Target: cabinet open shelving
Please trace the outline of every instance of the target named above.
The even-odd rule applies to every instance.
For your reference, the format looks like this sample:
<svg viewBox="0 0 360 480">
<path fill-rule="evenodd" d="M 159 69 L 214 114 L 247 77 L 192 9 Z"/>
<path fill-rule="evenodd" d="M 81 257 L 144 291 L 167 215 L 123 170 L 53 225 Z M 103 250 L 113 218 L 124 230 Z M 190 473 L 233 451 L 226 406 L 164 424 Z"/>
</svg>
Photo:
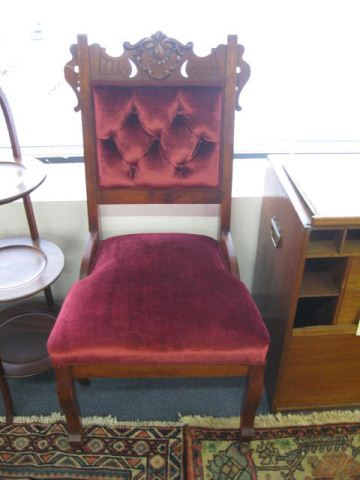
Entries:
<svg viewBox="0 0 360 480">
<path fill-rule="evenodd" d="M 297 305 L 297 307 L 294 324 L 294 328 L 297 329 L 307 327 L 311 327 L 323 325 L 328 325 L 332 324 L 338 301 L 338 296 L 332 297 L 315 297 L 299 298 Z"/>
<path fill-rule="evenodd" d="M 301 298 L 308 297 L 317 297 L 336 296 L 340 295 L 346 269 L 347 261 L 347 257 L 341 258 L 316 258 L 306 259 L 300 295 Z"/>
<path fill-rule="evenodd" d="M 335 258 L 325 257 L 317 258 L 306 258 L 301 287 L 297 307 L 294 324 L 295 328 L 311 326 L 332 324 L 334 320 L 338 301 L 341 294 L 348 261 L 348 257 L 339 257 Z"/>
<path fill-rule="evenodd" d="M 308 258 L 329 257 L 337 256 L 356 255 L 360 255 L 360 228 L 353 228 L 349 227 L 349 228 L 334 230 L 313 230 L 310 234 L 306 257 Z"/>
<path fill-rule="evenodd" d="M 307 252 L 307 257 L 310 258 L 315 257 L 331 257 L 338 254 L 341 250 L 343 239 L 344 234 L 344 230 L 312 230 L 310 235 Z"/>
<path fill-rule="evenodd" d="M 353 255 L 357 254 L 360 255 L 360 229 L 358 229 L 348 228 L 346 232 L 345 242 L 344 244 L 343 253 L 346 254 Z"/>
</svg>

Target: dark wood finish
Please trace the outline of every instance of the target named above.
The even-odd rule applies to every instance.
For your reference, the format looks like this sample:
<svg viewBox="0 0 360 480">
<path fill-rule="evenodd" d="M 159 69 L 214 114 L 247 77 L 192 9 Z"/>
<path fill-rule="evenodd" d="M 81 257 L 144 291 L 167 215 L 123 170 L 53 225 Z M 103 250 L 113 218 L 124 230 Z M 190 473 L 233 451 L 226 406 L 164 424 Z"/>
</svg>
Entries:
<svg viewBox="0 0 360 480">
<path fill-rule="evenodd" d="M 304 264 L 302 257 L 307 234 L 300 219 L 292 214 L 292 204 L 286 194 L 284 184 L 289 186 L 285 174 L 283 178 L 284 183 L 279 182 L 274 170 L 269 166 L 267 170 L 261 219 L 259 233 L 258 250 L 254 277 L 253 296 L 263 317 L 271 336 L 265 380 L 266 388 L 270 401 L 275 395 L 277 385 L 276 380 L 283 366 L 282 361 L 282 352 L 287 350 L 288 338 L 292 328 L 288 320 L 289 315 L 295 316 L 297 296 L 302 280 L 302 271 Z M 279 226 L 281 234 L 281 240 L 277 249 L 273 244 L 271 234 L 271 220 L 274 216 Z"/>
<path fill-rule="evenodd" d="M 60 369 L 55 369 L 57 390 L 59 401 L 66 418 L 69 441 L 73 448 L 78 449 L 82 449 L 82 428 L 79 417 L 80 411 L 76 395 L 74 382 L 72 373 L 70 368 L 64 368 Z"/>
<path fill-rule="evenodd" d="M 211 365 L 208 364 L 204 365 L 193 364 L 183 365 L 176 364 L 170 365 L 165 364 L 163 365 L 110 365 L 105 367 L 101 365 L 74 365 L 71 370 L 74 377 L 78 379 L 83 378 L 146 378 L 171 377 L 216 377 L 239 376 L 247 375 L 249 366 L 221 364 Z"/>
<path fill-rule="evenodd" d="M 54 302 L 50 286 L 60 274 L 64 265 L 64 256 L 57 246 L 40 238 L 30 197 L 30 193 L 43 183 L 46 177 L 44 170 L 39 161 L 32 159 L 23 159 L 21 153 L 12 113 L 4 92 L 0 88 L 0 104 L 6 123 L 12 150 L 13 161 L 0 162 L 0 205 L 22 198 L 30 234 L 30 238 L 12 238 L 0 239 L 0 303 L 14 301 L 33 295 L 39 291 L 44 290 L 47 305 L 35 308 L 23 305 L 2 309 L 0 313 L 0 352 L 1 356 L 0 369 L 0 387 L 4 399 L 7 422 L 12 420 L 13 410 L 11 396 L 5 377 L 27 376 L 39 373 L 51 367 L 46 348 L 46 340 L 55 320 L 57 309 Z"/>
<path fill-rule="evenodd" d="M 12 202 L 17 199 L 21 198 L 30 193 L 43 183 L 46 177 L 45 173 L 41 166 L 40 162 L 34 159 L 25 159 L 27 160 L 9 161 L 0 161 L 0 205 Z"/>
<path fill-rule="evenodd" d="M 64 257 L 62 251 L 54 244 L 43 239 L 33 240 L 27 237 L 13 237 L 0 239 L 0 271 L 2 275 L 0 279 L 0 302 L 7 302 L 27 297 L 45 289 L 59 277 L 64 265 Z"/>
<path fill-rule="evenodd" d="M 238 103 L 239 95 L 249 76 L 251 70 L 243 58 L 243 47 L 238 45 L 236 36 L 228 36 L 228 45 L 220 45 L 205 57 L 197 57 L 193 52 L 191 43 L 183 44 L 158 32 L 151 37 L 140 40 L 134 46 L 124 42 L 124 51 L 121 56 L 115 58 L 108 55 L 105 49 L 96 44 L 88 46 L 86 36 L 79 34 L 77 45 L 71 47 L 72 58 L 65 68 L 65 76 L 77 95 L 80 104 L 74 109 L 82 111 L 82 116 L 89 227 L 90 234 L 82 262 L 80 275 L 81 279 L 88 274 L 101 236 L 99 217 L 99 205 L 104 204 L 142 204 L 179 203 L 220 204 L 220 226 L 219 239 L 229 270 L 238 278 L 239 270 L 230 231 L 234 122 L 234 109 L 240 109 Z M 223 105 L 220 150 L 220 184 L 214 188 L 115 188 L 107 189 L 99 187 L 97 175 L 97 157 L 94 112 L 92 89 L 94 85 L 144 86 L 148 85 L 165 86 L 217 86 L 223 90 Z M 70 441 L 73 446 L 80 447 L 82 430 L 73 379 L 100 377 L 194 377 L 247 375 L 248 387 L 243 403 L 241 432 L 246 440 L 253 436 L 254 417 L 262 394 L 264 365 L 176 365 L 75 365 L 64 368 L 56 368 L 57 386 L 60 403 L 66 416 Z"/>
<path fill-rule="evenodd" d="M 178 188 L 164 189 L 151 189 L 147 190 L 131 188 L 119 189 L 113 188 L 110 190 L 97 190 L 97 202 L 100 204 L 111 204 L 118 203 L 119 194 L 121 197 L 121 203 L 130 204 L 171 204 L 175 203 L 182 204 L 191 204 L 195 203 L 204 204 L 219 204 L 223 197 L 223 191 L 217 188 L 203 188 L 199 187 L 193 188 L 188 187 L 186 190 Z"/>
<path fill-rule="evenodd" d="M 48 370 L 51 366 L 46 347 L 46 340 L 53 326 L 58 312 L 60 308 L 58 304 L 49 306 L 38 299 L 33 299 L 23 302 L 19 302 L 10 306 L 6 306 L 0 312 L 0 349 L 2 356 L 4 370 L 6 377 L 21 377 L 33 375 Z"/>
<path fill-rule="evenodd" d="M 84 252 L 81 263 L 80 270 L 80 279 L 85 277 L 88 275 L 90 266 L 96 252 L 98 246 L 99 240 L 99 232 L 90 232 L 86 243 Z"/>
<path fill-rule="evenodd" d="M 11 396 L 8 384 L 5 375 L 3 368 L 2 362 L 0 357 L 0 389 L 3 399 L 5 413 L 6 423 L 12 423 L 13 419 L 13 405 Z"/>
<path fill-rule="evenodd" d="M 226 233 L 222 231 L 221 234 L 220 244 L 224 252 L 224 255 L 227 261 L 229 269 L 235 277 L 240 278 L 240 273 L 236 254 L 234 245 L 230 231 Z"/>
<path fill-rule="evenodd" d="M 265 367 L 261 365 L 257 366 L 253 366 L 249 367 L 249 372 L 247 378 L 247 382 L 240 415 L 241 419 L 240 430 L 241 438 L 245 440 L 251 440 L 254 435 L 254 422 L 256 414 L 256 409 L 260 402 L 263 390 L 264 374 Z"/>
<path fill-rule="evenodd" d="M 288 168 L 288 172 L 297 171 L 296 183 L 291 180 L 283 167 L 284 162 L 290 161 L 287 156 L 278 157 L 272 156 L 269 165 L 263 201 L 253 291 L 253 295 L 271 333 L 271 341 L 265 383 L 271 406 L 273 411 L 312 408 L 353 406 L 360 404 L 359 368 L 360 364 L 360 338 L 355 335 L 360 313 L 359 260 L 357 246 L 346 242 L 357 242 L 360 218 L 351 215 L 338 218 L 330 213 L 326 218 L 311 211 L 309 199 L 304 199 L 300 192 L 305 191 L 300 183 L 314 172 L 307 162 L 301 163 L 302 156 L 291 161 L 298 161 L 293 169 Z M 281 241 L 277 249 L 273 246 L 270 236 L 270 219 L 277 217 L 281 230 Z M 346 175 L 342 176 L 347 170 L 345 156 L 338 171 L 338 181 L 346 185 Z M 326 174 L 322 182 L 322 193 L 334 197 L 332 188 L 326 189 Z M 345 213 L 345 202 L 341 208 Z M 312 158 L 311 166 L 317 159 Z M 352 233 L 347 236 L 349 228 Z"/>
<path fill-rule="evenodd" d="M 25 195 L 23 198 L 23 202 L 27 220 L 30 232 L 31 238 L 36 241 L 39 237 L 39 235 L 35 219 L 35 217 L 30 197 L 29 195 Z"/>
<path fill-rule="evenodd" d="M 96 139 L 94 116 L 94 108 L 90 80 L 90 67 L 89 50 L 87 42 L 87 37 L 84 35 L 79 35 L 77 49 L 79 76 L 80 102 L 79 107 L 82 113 L 82 124 L 84 151 L 87 200 L 89 229 L 92 232 L 99 232 L 99 228 L 97 192 Z"/>
<path fill-rule="evenodd" d="M 224 93 L 223 131 L 222 144 L 223 176 L 223 197 L 220 208 L 221 224 L 221 232 L 227 234 L 230 230 L 231 208 L 232 178 L 233 151 L 234 133 L 234 110 L 236 91 L 236 69 L 238 61 L 238 57 L 237 40 L 236 36 L 232 35 L 228 37 L 228 49 L 226 57 L 226 63 L 225 67 L 227 76 Z"/>
<path fill-rule="evenodd" d="M 182 84 L 193 81 L 210 86 L 223 85 L 226 79 L 225 58 L 226 45 L 220 45 L 216 48 L 206 57 L 198 57 L 193 52 L 193 46 L 190 41 L 186 46 L 176 40 L 166 37 L 162 32 L 157 32 L 150 38 L 145 38 L 133 45 L 128 42 L 123 43 L 124 51 L 120 57 L 113 57 L 107 54 L 105 49 L 96 44 L 90 45 L 90 66 L 91 76 L 95 83 L 110 84 L 152 85 L 156 81 L 164 85 Z M 237 53 L 237 64 L 239 70 L 236 74 L 236 109 L 240 111 L 239 96 L 250 75 L 250 67 L 242 58 L 244 49 L 241 45 L 236 45 Z M 66 66 L 67 73 L 66 77 L 78 97 L 79 85 L 79 79 L 74 73 L 75 58 L 77 54 L 74 45 L 71 50 L 73 58 Z"/>
<path fill-rule="evenodd" d="M 0 87 L 0 104 L 7 127 L 14 159 L 16 161 L 21 159 L 21 153 L 18 139 L 14 121 L 12 113 L 6 96 L 2 89 Z"/>
</svg>

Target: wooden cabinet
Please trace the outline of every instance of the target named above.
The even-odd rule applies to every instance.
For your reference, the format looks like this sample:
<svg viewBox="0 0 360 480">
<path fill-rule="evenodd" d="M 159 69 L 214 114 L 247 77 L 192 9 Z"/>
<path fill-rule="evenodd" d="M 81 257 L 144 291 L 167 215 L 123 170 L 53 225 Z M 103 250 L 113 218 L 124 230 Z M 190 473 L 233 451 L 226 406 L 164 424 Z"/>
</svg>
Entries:
<svg viewBox="0 0 360 480">
<path fill-rule="evenodd" d="M 271 340 L 266 377 L 266 387 L 271 407 L 274 411 L 312 408 L 353 406 L 360 405 L 360 336 L 356 336 L 360 315 L 360 202 L 354 179 L 358 182 L 360 171 L 360 156 L 354 155 L 303 155 L 287 156 L 270 156 L 264 192 L 253 291 L 254 298 L 263 316 L 271 335 Z"/>
</svg>

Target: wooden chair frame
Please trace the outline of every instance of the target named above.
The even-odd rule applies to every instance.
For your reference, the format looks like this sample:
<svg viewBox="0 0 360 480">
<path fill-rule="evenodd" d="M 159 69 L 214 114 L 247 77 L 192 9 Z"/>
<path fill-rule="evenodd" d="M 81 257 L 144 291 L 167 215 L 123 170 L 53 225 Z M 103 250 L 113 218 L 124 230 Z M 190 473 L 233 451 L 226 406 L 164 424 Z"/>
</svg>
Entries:
<svg viewBox="0 0 360 480">
<path fill-rule="evenodd" d="M 144 39 L 134 45 L 124 43 L 124 53 L 119 57 L 111 57 L 98 44 L 88 45 L 86 35 L 78 35 L 78 43 L 71 47 L 72 59 L 65 65 L 65 76 L 77 95 L 79 102 L 75 110 L 81 110 L 82 116 L 89 227 L 89 237 L 81 264 L 80 279 L 87 275 L 101 237 L 99 222 L 99 204 L 187 203 L 220 204 L 220 224 L 219 241 L 232 274 L 239 278 L 239 269 L 230 231 L 234 122 L 234 109 L 240 110 L 238 103 L 239 95 L 250 74 L 250 68 L 243 58 L 243 47 L 237 44 L 237 36 L 229 35 L 227 45 L 220 45 L 204 58 L 194 55 L 191 42 L 185 45 L 158 32 L 151 37 Z M 201 85 L 222 87 L 223 93 L 223 129 L 221 133 L 221 168 L 220 185 L 216 187 L 159 188 L 120 188 L 102 189 L 97 184 L 95 129 L 92 90 L 94 85 L 147 86 L 155 84 L 162 86 L 194 86 Z M 79 365 L 55 368 L 59 401 L 66 417 L 70 443 L 75 447 L 81 448 L 82 429 L 74 384 L 74 379 L 101 377 L 182 377 L 247 376 L 247 388 L 242 402 L 240 431 L 243 439 L 248 441 L 254 434 L 254 419 L 263 391 L 264 365 L 180 365 L 112 365 L 108 366 L 90 365 Z M 161 55 L 163 62 L 149 61 L 157 55 Z M 137 66 L 137 73 L 130 78 L 133 64 Z M 176 65 L 166 61 L 171 57 L 176 59 Z M 181 73 L 186 64 L 186 77 Z M 143 56 L 150 50 L 153 55 Z"/>
</svg>

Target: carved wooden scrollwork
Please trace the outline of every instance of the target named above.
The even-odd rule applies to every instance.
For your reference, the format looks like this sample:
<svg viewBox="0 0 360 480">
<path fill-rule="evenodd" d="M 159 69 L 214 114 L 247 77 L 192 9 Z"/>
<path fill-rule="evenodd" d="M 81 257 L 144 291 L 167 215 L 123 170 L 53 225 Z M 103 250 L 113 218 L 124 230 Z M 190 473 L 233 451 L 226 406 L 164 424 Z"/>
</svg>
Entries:
<svg viewBox="0 0 360 480">
<path fill-rule="evenodd" d="M 124 53 L 117 58 L 107 54 L 104 48 L 97 44 L 87 45 L 86 36 L 79 36 L 80 44 L 71 46 L 72 59 L 65 66 L 65 78 L 72 88 L 78 101 L 74 111 L 80 111 L 80 94 L 79 61 L 78 54 L 89 59 L 89 74 L 91 82 L 123 82 L 127 84 L 129 80 L 137 82 L 149 80 L 158 80 L 165 84 L 176 82 L 183 82 L 191 84 L 193 82 L 210 82 L 214 85 L 220 85 L 225 82 L 226 74 L 226 65 L 227 45 L 221 45 L 211 50 L 210 54 L 204 57 L 200 57 L 194 54 L 192 41 L 184 44 L 175 39 L 168 37 L 160 31 L 151 36 L 141 40 L 133 45 L 128 42 L 124 43 Z M 239 103 L 239 96 L 250 75 L 250 67 L 243 59 L 244 48 L 238 44 L 236 63 L 236 110 L 241 110 Z"/>
<path fill-rule="evenodd" d="M 236 102 L 235 107 L 237 111 L 240 111 L 242 108 L 239 103 L 239 97 L 241 92 L 243 88 L 247 82 L 250 76 L 250 67 L 248 63 L 243 60 L 244 47 L 242 45 L 238 45 L 237 71 L 236 78 Z"/>
<path fill-rule="evenodd" d="M 99 51 L 99 59 L 98 68 L 99 74 L 105 77 L 109 77 L 113 76 L 122 78 L 123 79 L 129 79 L 132 72 L 131 64 L 127 60 L 122 57 L 114 58 L 108 55 L 105 50 L 98 45 L 94 45 L 89 48 L 94 49 Z"/>
<path fill-rule="evenodd" d="M 139 69 L 148 74 L 152 79 L 159 80 L 166 79 L 170 74 L 181 66 L 188 57 L 188 53 L 192 52 L 193 44 L 190 42 L 185 45 L 174 39 L 168 37 L 161 32 L 157 32 L 149 38 L 145 38 L 133 45 L 128 42 L 124 42 L 124 49 L 129 52 L 129 57 Z"/>
<path fill-rule="evenodd" d="M 77 45 L 75 44 L 71 46 L 70 51 L 72 55 L 72 59 L 68 62 L 66 64 L 64 68 L 64 75 L 66 80 L 72 88 L 77 98 L 78 103 L 74 109 L 76 111 L 80 111 L 80 86 L 78 69 L 77 50 Z"/>
</svg>

